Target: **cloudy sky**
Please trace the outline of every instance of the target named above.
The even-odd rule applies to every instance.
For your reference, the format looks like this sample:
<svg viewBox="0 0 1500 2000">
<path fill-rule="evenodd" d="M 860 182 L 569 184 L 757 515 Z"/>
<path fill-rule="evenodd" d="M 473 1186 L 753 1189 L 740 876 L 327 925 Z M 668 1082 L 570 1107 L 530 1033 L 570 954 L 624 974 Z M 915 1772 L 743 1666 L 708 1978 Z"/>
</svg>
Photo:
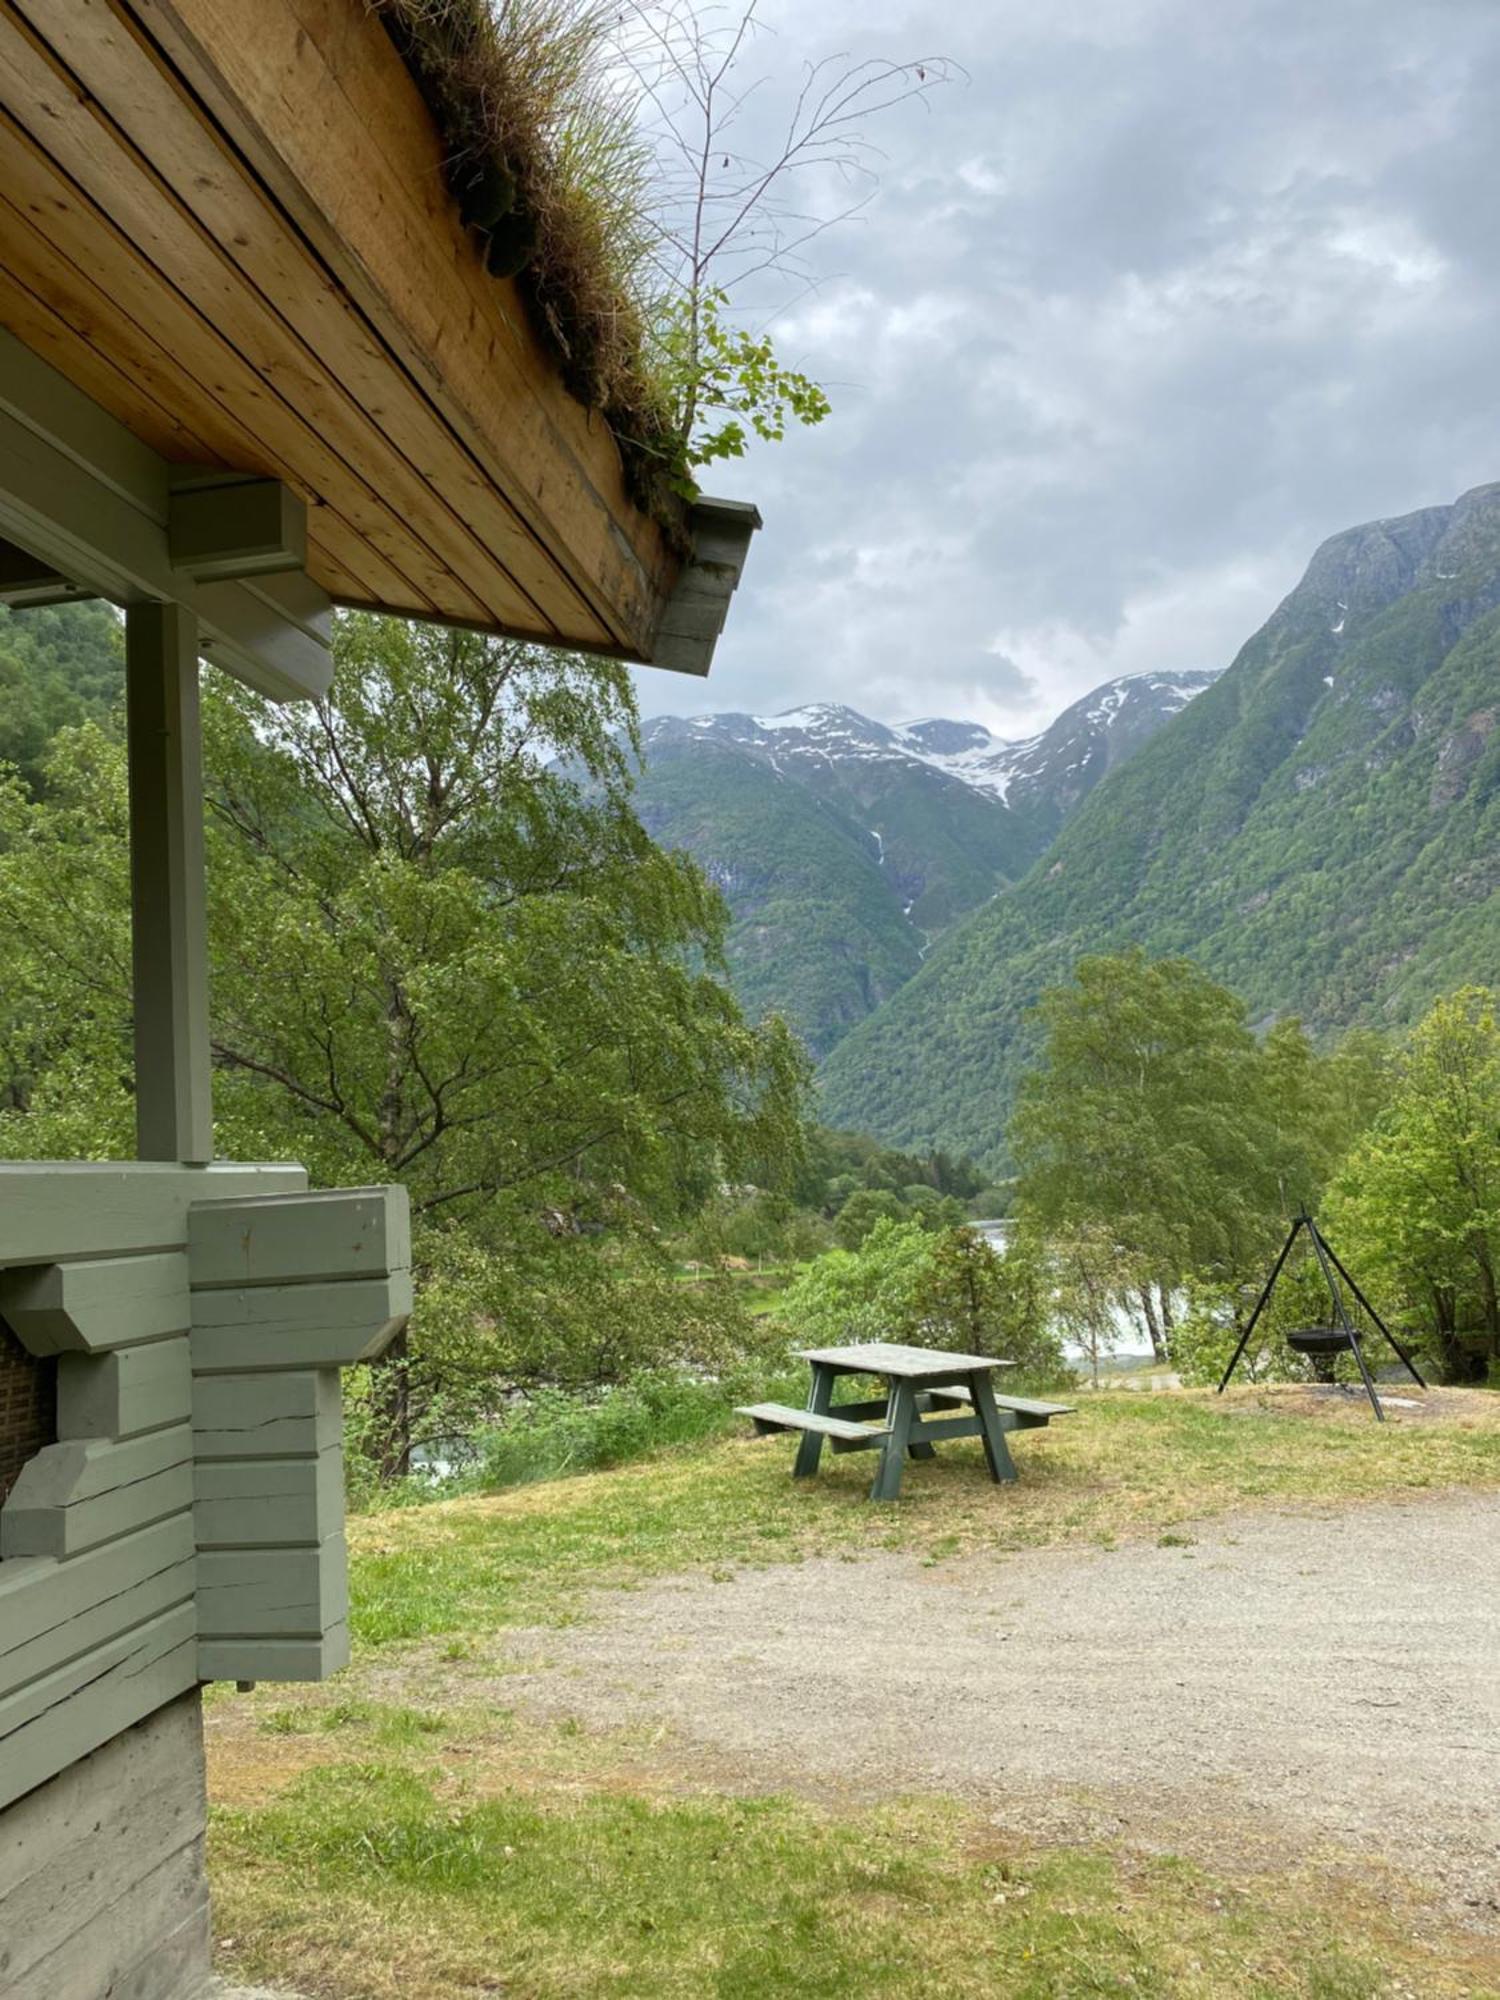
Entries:
<svg viewBox="0 0 1500 2000">
<path fill-rule="evenodd" d="M 1022 735 L 1114 673 L 1224 664 L 1296 579 L 1319 539 L 1356 522 L 1443 501 L 1500 474 L 1500 4 L 1475 0 L 971 0 L 962 11 L 923 0 L 762 0 L 769 25 L 747 67 L 787 81 L 805 59 L 831 54 L 953 57 L 969 78 L 881 121 L 881 187 L 860 219 L 814 246 L 815 288 L 783 309 L 774 329 L 780 355 L 827 384 L 835 412 L 823 426 L 714 473 L 708 489 L 757 500 L 766 518 L 708 685 L 643 671 L 643 712 L 784 708 L 811 700 L 840 700 L 888 720 L 947 713 Z"/>
</svg>

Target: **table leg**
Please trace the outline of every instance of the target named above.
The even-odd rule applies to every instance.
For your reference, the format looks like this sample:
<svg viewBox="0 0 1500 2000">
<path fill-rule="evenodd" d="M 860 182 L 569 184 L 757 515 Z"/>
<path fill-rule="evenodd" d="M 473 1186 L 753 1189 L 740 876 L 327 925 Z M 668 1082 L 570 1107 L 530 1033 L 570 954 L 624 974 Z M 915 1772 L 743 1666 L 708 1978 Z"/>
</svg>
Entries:
<svg viewBox="0 0 1500 2000">
<path fill-rule="evenodd" d="M 910 1381 L 892 1382 L 887 1409 L 888 1434 L 881 1449 L 878 1468 L 870 1496 L 872 1500 L 895 1500 L 899 1495 L 904 1457 L 908 1446 L 915 1403 L 915 1391 Z"/>
<path fill-rule="evenodd" d="M 976 1371 L 969 1377 L 971 1397 L 981 1424 L 981 1433 L 991 1476 L 997 1483 L 1016 1480 L 1017 1473 L 1007 1445 L 989 1374 L 985 1371 Z"/>
<path fill-rule="evenodd" d="M 913 1459 L 930 1460 L 936 1458 L 936 1446 L 914 1434 L 909 1440 L 907 1448 L 909 1456 Z M 919 1418 L 932 1410 L 931 1398 L 919 1393 L 914 1398 L 914 1417 Z"/>
<path fill-rule="evenodd" d="M 828 1414 L 836 1377 L 833 1369 L 825 1364 L 813 1362 L 811 1383 L 806 1406 L 811 1413 Z M 818 1472 L 824 1439 L 822 1433 L 804 1432 L 800 1439 L 792 1475 L 799 1478 L 813 1476 Z"/>
</svg>

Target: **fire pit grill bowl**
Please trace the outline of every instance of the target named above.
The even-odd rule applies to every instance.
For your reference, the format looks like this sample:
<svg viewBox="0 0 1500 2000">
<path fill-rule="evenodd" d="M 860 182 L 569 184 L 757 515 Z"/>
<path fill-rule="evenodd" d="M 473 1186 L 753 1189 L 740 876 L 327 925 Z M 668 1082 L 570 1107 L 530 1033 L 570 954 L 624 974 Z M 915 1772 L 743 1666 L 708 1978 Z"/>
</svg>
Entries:
<svg viewBox="0 0 1500 2000">
<path fill-rule="evenodd" d="M 1315 1380 L 1324 1384 L 1336 1381 L 1335 1359 L 1339 1354 L 1353 1349 L 1359 1334 L 1353 1329 L 1334 1325 L 1302 1328 L 1289 1331 L 1286 1336 L 1287 1344 L 1293 1351 L 1306 1356 L 1310 1360 Z"/>
<path fill-rule="evenodd" d="M 1349 1348 L 1358 1335 L 1339 1326 L 1323 1326 L 1292 1330 L 1286 1335 L 1287 1343 L 1294 1351 L 1313 1357 L 1331 1357 Z"/>
</svg>

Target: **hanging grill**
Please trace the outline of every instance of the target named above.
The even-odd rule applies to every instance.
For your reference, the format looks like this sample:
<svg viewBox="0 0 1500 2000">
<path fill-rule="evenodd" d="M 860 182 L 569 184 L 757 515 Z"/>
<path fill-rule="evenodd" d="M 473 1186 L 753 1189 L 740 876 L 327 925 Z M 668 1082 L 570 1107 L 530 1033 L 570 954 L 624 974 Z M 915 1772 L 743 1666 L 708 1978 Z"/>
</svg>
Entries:
<svg viewBox="0 0 1500 2000">
<path fill-rule="evenodd" d="M 1335 1364 L 1340 1353 L 1352 1352 L 1377 1421 L 1385 1418 L 1362 1350 L 1360 1329 L 1352 1323 L 1338 1281 L 1339 1276 L 1418 1385 L 1427 1387 L 1407 1353 L 1398 1343 L 1327 1242 L 1310 1213 L 1298 1214 L 1217 1390 L 1223 1393 L 1249 1342 L 1299 1234 L 1305 1229 L 1329 1291 L 1334 1324 L 1292 1330 L 1286 1336 L 1290 1348 L 1309 1357 L 1317 1381 L 1328 1383 L 1336 1381 Z"/>
<path fill-rule="evenodd" d="M 1318 1326 L 1292 1330 L 1286 1334 L 1287 1345 L 1294 1351 L 1306 1355 L 1311 1362 L 1314 1378 L 1321 1383 L 1333 1384 L 1337 1378 L 1335 1365 L 1338 1355 L 1353 1348 L 1358 1337 L 1357 1333 L 1347 1333 L 1342 1326 Z"/>
</svg>

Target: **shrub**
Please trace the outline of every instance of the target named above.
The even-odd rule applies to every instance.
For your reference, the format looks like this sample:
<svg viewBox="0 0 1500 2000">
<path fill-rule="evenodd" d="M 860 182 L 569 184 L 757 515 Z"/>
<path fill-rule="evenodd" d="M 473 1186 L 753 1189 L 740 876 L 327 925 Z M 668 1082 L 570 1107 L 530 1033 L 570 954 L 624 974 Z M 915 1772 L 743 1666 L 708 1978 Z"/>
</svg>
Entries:
<svg viewBox="0 0 1500 2000">
<path fill-rule="evenodd" d="M 785 1293 L 781 1314 L 800 1340 L 814 1346 L 878 1339 L 999 1355 L 1018 1363 L 1018 1374 L 1040 1383 L 1065 1373 L 1058 1335 L 1036 1309 L 1031 1274 L 966 1227 L 932 1232 L 919 1221 L 878 1219 L 858 1250 L 832 1250 L 809 1266 Z"/>
</svg>

